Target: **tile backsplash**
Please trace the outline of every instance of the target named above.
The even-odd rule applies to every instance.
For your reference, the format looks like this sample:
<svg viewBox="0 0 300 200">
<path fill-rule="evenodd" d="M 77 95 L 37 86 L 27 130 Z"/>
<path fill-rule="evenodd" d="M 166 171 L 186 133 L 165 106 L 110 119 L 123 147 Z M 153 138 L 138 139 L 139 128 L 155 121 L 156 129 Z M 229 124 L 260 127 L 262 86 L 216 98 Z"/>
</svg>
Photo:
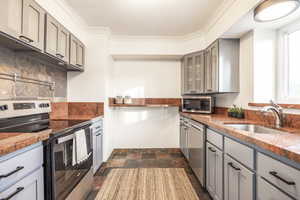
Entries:
<svg viewBox="0 0 300 200">
<path fill-rule="evenodd" d="M 38 85 L 30 83 L 17 82 L 15 83 L 10 80 L 4 80 L 5 76 L 0 75 L 0 99 L 21 98 L 45 98 L 58 99 L 65 100 L 67 95 L 67 72 L 59 67 L 49 63 L 43 61 L 25 52 L 16 52 L 6 48 L 0 46 L 0 73 L 7 73 L 11 74 L 16 73 L 24 77 L 42 80 L 43 81 L 55 82 L 55 88 L 54 92 L 50 90 L 50 87 L 46 86 Z"/>
</svg>

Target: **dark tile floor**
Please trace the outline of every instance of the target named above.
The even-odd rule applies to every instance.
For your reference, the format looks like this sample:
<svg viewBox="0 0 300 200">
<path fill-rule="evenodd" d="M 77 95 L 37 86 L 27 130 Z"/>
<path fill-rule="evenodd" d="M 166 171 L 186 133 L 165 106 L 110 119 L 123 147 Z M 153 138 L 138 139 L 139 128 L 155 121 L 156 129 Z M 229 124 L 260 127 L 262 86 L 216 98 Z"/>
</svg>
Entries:
<svg viewBox="0 0 300 200">
<path fill-rule="evenodd" d="M 191 169 L 188 165 L 180 150 L 181 149 L 122 149 L 114 150 L 110 158 L 107 163 L 103 164 L 99 170 L 95 173 L 94 180 L 93 190 L 88 199 L 89 200 L 94 200 L 104 181 L 111 169 L 118 168 L 185 168 L 188 176 L 193 186 L 199 197 L 199 200 L 211 200 L 207 193 L 203 190 Z"/>
</svg>

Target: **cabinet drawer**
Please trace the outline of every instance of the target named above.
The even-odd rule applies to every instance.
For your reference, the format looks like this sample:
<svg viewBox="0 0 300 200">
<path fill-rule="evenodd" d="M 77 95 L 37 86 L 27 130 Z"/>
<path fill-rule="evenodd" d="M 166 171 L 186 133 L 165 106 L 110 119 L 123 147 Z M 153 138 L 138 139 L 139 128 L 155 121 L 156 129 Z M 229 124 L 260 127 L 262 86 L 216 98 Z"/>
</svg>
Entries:
<svg viewBox="0 0 300 200">
<path fill-rule="evenodd" d="M 292 198 L 291 198 L 273 186 L 264 180 L 260 177 L 257 180 L 257 200 L 292 200 Z"/>
<path fill-rule="evenodd" d="M 34 171 L 34 172 L 18 182 L 6 190 L 0 193 L 0 199 L 6 199 L 9 197 L 12 197 L 8 199 L 15 200 L 43 200 L 44 198 L 44 188 L 43 173 L 43 169 L 41 166 L 38 170 Z"/>
<path fill-rule="evenodd" d="M 224 146 L 225 153 L 226 153 L 238 160 L 238 161 L 251 169 L 254 169 L 254 150 L 244 145 L 234 141 L 228 138 L 225 138 L 225 143 L 224 141 L 225 147 Z"/>
<path fill-rule="evenodd" d="M 214 145 L 221 149 L 223 149 L 223 136 L 220 134 L 210 129 L 207 129 L 207 140 Z"/>
<path fill-rule="evenodd" d="M 0 162 L 0 176 L 7 175 L 6 177 L 2 177 L 0 180 L 0 192 L 4 190 L 21 179 L 42 166 L 43 162 L 43 146 L 39 146 L 35 148 L 15 156 L 9 159 L 2 162 Z"/>
<path fill-rule="evenodd" d="M 300 171 L 294 168 L 280 162 L 270 157 L 260 153 L 258 153 L 257 158 L 257 173 L 281 189 L 297 199 L 300 199 Z"/>
</svg>

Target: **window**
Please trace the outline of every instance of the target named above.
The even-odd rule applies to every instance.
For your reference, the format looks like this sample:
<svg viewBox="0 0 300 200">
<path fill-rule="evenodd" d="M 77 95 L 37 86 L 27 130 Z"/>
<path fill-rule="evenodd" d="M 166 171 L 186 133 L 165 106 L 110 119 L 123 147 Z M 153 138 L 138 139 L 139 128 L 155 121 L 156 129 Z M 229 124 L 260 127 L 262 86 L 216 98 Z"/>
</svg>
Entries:
<svg viewBox="0 0 300 200">
<path fill-rule="evenodd" d="M 277 97 L 278 101 L 285 103 L 295 103 L 300 104 L 300 25 L 298 21 L 298 24 L 293 23 L 284 28 L 279 30 L 279 42 L 278 71 L 277 75 L 278 79 L 278 86 Z"/>
</svg>

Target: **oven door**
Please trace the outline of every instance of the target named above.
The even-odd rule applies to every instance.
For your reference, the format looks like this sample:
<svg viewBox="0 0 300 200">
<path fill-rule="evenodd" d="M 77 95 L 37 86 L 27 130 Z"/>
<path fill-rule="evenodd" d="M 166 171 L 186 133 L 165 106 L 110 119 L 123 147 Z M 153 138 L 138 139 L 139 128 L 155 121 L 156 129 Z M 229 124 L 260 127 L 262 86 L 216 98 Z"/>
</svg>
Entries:
<svg viewBox="0 0 300 200">
<path fill-rule="evenodd" d="M 190 97 L 188 98 L 183 98 L 182 103 L 183 109 L 182 107 L 183 112 L 201 113 L 213 113 L 214 102 L 213 101 L 213 97 Z"/>
<path fill-rule="evenodd" d="M 65 136 L 60 137 L 56 139 L 53 145 L 53 150 L 52 154 L 53 158 L 53 191 L 54 195 L 53 196 L 55 200 L 64 200 L 72 191 L 76 186 L 83 178 L 87 172 L 91 169 L 92 165 L 92 140 L 90 128 L 87 127 L 84 129 L 84 133 L 80 139 L 76 136 L 76 132 L 81 130 L 72 131 L 74 132 Z M 82 160 L 82 148 L 86 156 Z M 81 159 L 78 160 L 79 153 L 77 152 L 81 152 Z"/>
</svg>

